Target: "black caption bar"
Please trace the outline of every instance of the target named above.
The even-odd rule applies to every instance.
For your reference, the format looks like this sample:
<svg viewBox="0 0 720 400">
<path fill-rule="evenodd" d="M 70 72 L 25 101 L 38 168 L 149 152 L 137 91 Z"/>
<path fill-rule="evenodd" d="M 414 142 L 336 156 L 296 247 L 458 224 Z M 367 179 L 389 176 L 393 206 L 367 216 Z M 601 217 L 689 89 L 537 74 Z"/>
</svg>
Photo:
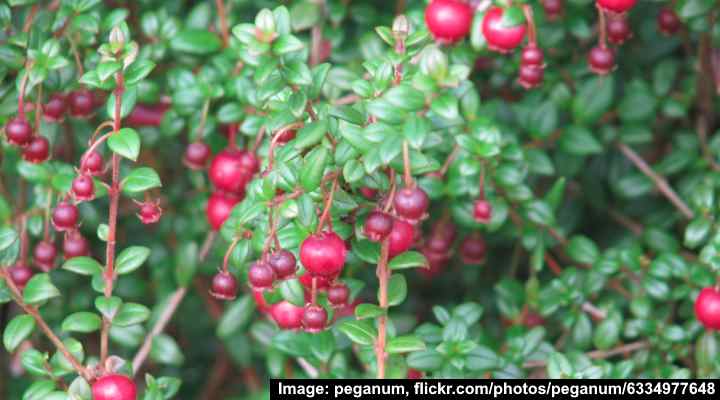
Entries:
<svg viewBox="0 0 720 400">
<path fill-rule="evenodd" d="M 645 379 L 623 380 L 616 379 L 596 380 L 552 380 L 548 379 L 518 380 L 442 379 L 404 380 L 395 379 L 377 380 L 350 379 L 346 380 L 314 379 L 271 379 L 270 400 L 280 400 L 311 399 L 315 400 L 356 399 L 386 399 L 390 400 L 403 399 L 490 398 L 500 399 L 507 398 L 521 398 L 536 399 L 540 398 L 556 399 L 603 398 L 614 399 L 624 396 L 640 399 L 656 399 L 660 397 L 674 397 L 681 396 L 693 399 L 717 399 L 720 388 L 720 379 L 680 380 L 655 380 Z"/>
</svg>

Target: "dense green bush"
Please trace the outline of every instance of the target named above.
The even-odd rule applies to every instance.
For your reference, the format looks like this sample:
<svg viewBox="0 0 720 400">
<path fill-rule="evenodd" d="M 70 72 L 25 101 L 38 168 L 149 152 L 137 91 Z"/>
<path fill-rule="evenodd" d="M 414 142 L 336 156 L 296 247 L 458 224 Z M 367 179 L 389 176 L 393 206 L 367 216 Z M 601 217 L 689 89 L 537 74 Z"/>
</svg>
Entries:
<svg viewBox="0 0 720 400">
<path fill-rule="evenodd" d="M 430 1 L 270 0 L 163 1 L 9 0 L 0 6 L 0 122 L 3 127 L 0 187 L 0 319 L 4 348 L 0 354 L 0 397 L 11 399 L 135 399 L 171 398 L 228 399 L 266 397 L 268 377 L 479 377 L 666 378 L 718 377 L 720 313 L 717 189 L 720 185 L 720 135 L 716 135 L 720 73 L 720 8 L 715 0 L 640 1 L 626 0 L 434 0 Z"/>
</svg>

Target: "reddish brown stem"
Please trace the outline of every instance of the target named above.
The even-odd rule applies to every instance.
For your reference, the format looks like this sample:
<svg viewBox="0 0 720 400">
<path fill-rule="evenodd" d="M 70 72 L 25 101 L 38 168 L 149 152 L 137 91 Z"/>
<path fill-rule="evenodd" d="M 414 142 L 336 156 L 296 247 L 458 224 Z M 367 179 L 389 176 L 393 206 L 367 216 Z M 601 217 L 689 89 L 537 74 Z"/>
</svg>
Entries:
<svg viewBox="0 0 720 400">
<path fill-rule="evenodd" d="M 386 347 L 387 325 L 387 314 L 389 305 L 388 298 L 388 284 L 391 273 L 388 267 L 389 251 L 389 238 L 385 238 L 382 243 L 380 256 L 377 267 L 376 273 L 379 283 L 379 306 L 383 309 L 384 314 L 378 317 L 378 336 L 375 343 L 375 353 L 377 368 L 377 379 L 385 379 L 386 361 Z"/>
<path fill-rule="evenodd" d="M 316 231 L 316 233 L 321 232 L 325 224 L 327 223 L 330 216 L 330 209 L 331 209 L 335 191 L 336 191 L 338 183 L 338 175 L 334 176 L 330 192 L 326 199 L 323 212 L 320 217 Z"/>
<path fill-rule="evenodd" d="M 403 143 L 402 151 L 403 153 L 404 183 L 405 187 L 409 188 L 414 186 L 413 179 L 411 173 L 411 166 L 409 154 L 409 145 L 406 139 Z"/>
<path fill-rule="evenodd" d="M 606 34 L 606 21 L 605 14 L 602 8 L 597 4 L 598 15 L 599 21 L 598 20 L 599 28 L 599 43 L 600 47 L 605 48 L 607 47 Z"/>
<path fill-rule="evenodd" d="M 638 341 L 607 350 L 597 350 L 586 353 L 589 358 L 599 360 L 610 358 L 618 355 L 622 355 L 645 349 L 651 346 L 647 341 Z M 523 368 L 537 368 L 544 367 L 548 364 L 546 360 L 532 360 L 523 364 Z"/>
<path fill-rule="evenodd" d="M 231 243 L 226 252 L 223 261 L 223 272 L 228 273 L 228 269 L 229 259 L 232 253 L 232 252 L 237 245 L 241 239 L 241 237 L 237 237 Z"/>
<path fill-rule="evenodd" d="M 21 120 L 25 120 L 25 105 L 24 100 L 27 83 L 29 76 L 29 69 L 31 68 L 31 64 L 25 64 L 25 70 L 22 78 L 20 84 L 18 98 L 18 116 Z"/>
<path fill-rule="evenodd" d="M 532 45 L 536 45 L 536 27 L 534 21 L 533 15 L 532 6 L 528 4 L 523 5 L 523 10 L 528 26 L 528 43 Z"/>
<path fill-rule="evenodd" d="M 31 8 L 24 22 L 24 24 L 22 30 L 25 34 L 29 32 L 33 22 L 36 15 L 39 10 L 39 4 L 34 4 Z"/>
<path fill-rule="evenodd" d="M 218 14 L 220 20 L 221 34 L 222 32 L 223 47 L 227 47 L 230 39 L 227 19 L 225 7 L 223 0 L 216 0 L 215 2 Z"/>
</svg>

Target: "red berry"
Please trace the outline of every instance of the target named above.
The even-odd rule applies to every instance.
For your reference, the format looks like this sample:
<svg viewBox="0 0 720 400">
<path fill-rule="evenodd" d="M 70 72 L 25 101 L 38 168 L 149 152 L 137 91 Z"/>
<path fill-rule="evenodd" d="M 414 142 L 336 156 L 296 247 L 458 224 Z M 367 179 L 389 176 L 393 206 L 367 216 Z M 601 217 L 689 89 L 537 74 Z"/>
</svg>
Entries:
<svg viewBox="0 0 720 400">
<path fill-rule="evenodd" d="M 429 268 L 418 269 L 418 272 L 422 275 L 427 279 L 433 278 L 439 274 L 445 269 L 450 258 L 447 253 L 439 253 L 425 247 L 420 250 L 421 252 L 427 259 Z"/>
<path fill-rule="evenodd" d="M 377 195 L 377 191 L 378 190 L 367 187 L 361 187 L 360 190 L 361 193 L 366 199 L 371 200 L 375 199 Z"/>
<path fill-rule="evenodd" d="M 271 254 L 268 259 L 268 263 L 279 279 L 283 279 L 294 275 L 297 268 L 297 262 L 295 256 L 289 251 L 282 249 L 280 249 Z"/>
<path fill-rule="evenodd" d="M 57 93 L 52 95 L 48 101 L 43 107 L 43 115 L 46 120 L 50 122 L 55 122 L 63 120 L 66 109 L 66 98 L 63 94 Z"/>
<path fill-rule="evenodd" d="M 209 223 L 213 230 L 219 230 L 222 225 L 229 216 L 233 208 L 240 200 L 240 198 L 230 194 L 226 194 L 219 192 L 214 192 L 209 199 L 206 208 L 206 215 Z"/>
<path fill-rule="evenodd" d="M 234 149 L 226 149 L 217 154 L 212 160 L 209 171 L 209 177 L 214 186 L 218 189 L 233 193 L 242 193 L 247 182 L 249 173 L 243 165 L 244 159 L 242 155 L 244 152 Z"/>
<path fill-rule="evenodd" d="M 271 288 L 273 284 L 275 277 L 273 269 L 266 263 L 261 261 L 257 261 L 250 266 L 248 270 L 248 280 L 250 284 L 253 288 Z"/>
<path fill-rule="evenodd" d="M 563 0 L 542 0 L 542 5 L 545 13 L 548 19 L 551 20 L 558 18 L 563 11 Z"/>
<path fill-rule="evenodd" d="M 483 224 L 489 223 L 492 217 L 492 208 L 490 204 L 487 200 L 479 199 L 474 202 L 473 211 L 473 216 L 476 222 Z"/>
<path fill-rule="evenodd" d="M 202 142 L 195 142 L 188 145 L 185 152 L 183 159 L 184 164 L 189 168 L 195 170 L 201 170 L 205 168 L 209 159 L 211 155 L 211 149 L 206 143 Z"/>
<path fill-rule="evenodd" d="M 447 237 L 439 233 L 433 233 L 428 239 L 424 246 L 429 250 L 438 253 L 443 253 L 447 254 L 449 252 L 454 240 L 454 237 Z"/>
<path fill-rule="evenodd" d="M 720 291 L 713 287 L 709 287 L 701 290 L 701 291 L 695 301 L 694 309 L 697 318 L 706 329 L 720 330 Z"/>
<path fill-rule="evenodd" d="M 124 375 L 116 374 L 110 374 L 101 377 L 94 382 L 92 386 L 92 394 L 93 400 L 137 400 L 137 393 L 136 386 L 132 379 Z"/>
<path fill-rule="evenodd" d="M 44 272 L 48 272 L 50 270 L 54 268 L 54 263 L 57 253 L 56 249 L 52 242 L 46 241 L 41 241 L 35 246 L 33 254 L 36 266 Z"/>
<path fill-rule="evenodd" d="M 84 157 L 84 158 L 81 162 L 81 168 L 80 166 L 81 173 L 86 173 L 95 176 L 100 175 L 103 171 L 103 159 L 101 155 L 96 151 L 92 151 Z"/>
<path fill-rule="evenodd" d="M 330 231 L 311 235 L 304 240 L 300 248 L 300 259 L 303 265 L 312 274 L 328 277 L 338 275 L 344 267 L 347 253 L 347 249 L 345 243 L 336 233 Z"/>
<path fill-rule="evenodd" d="M 334 306 L 338 306 L 345 305 L 348 301 L 350 294 L 350 290 L 345 284 L 339 283 L 328 288 L 327 293 L 327 297 L 329 302 Z"/>
<path fill-rule="evenodd" d="M 610 42 L 618 45 L 623 43 L 627 40 L 632 37 L 632 32 L 628 20 L 622 16 L 613 18 L 609 18 L 606 26 L 608 38 Z"/>
<path fill-rule="evenodd" d="M 612 50 L 604 46 L 597 46 L 592 48 L 588 56 L 588 61 L 591 71 L 599 75 L 605 75 L 611 72 L 615 65 L 615 58 Z"/>
<path fill-rule="evenodd" d="M 682 23 L 678 16 L 673 9 L 666 7 L 662 7 L 657 17 L 657 22 L 659 30 L 663 33 L 667 35 L 672 35 L 676 33 L 681 27 Z"/>
<path fill-rule="evenodd" d="M 505 11 L 503 8 L 494 6 L 487 11 L 483 19 L 482 26 L 482 32 L 488 44 L 489 49 L 502 53 L 506 53 L 511 51 L 517 47 L 524 39 L 526 29 L 525 22 L 515 26 L 507 26 L 503 18 Z"/>
<path fill-rule="evenodd" d="M 58 203 L 52 214 L 52 221 L 57 231 L 66 231 L 75 229 L 77 225 L 79 217 L 79 213 L 77 207 L 74 205 L 63 200 L 62 202 Z"/>
<path fill-rule="evenodd" d="M 125 122 L 130 126 L 140 127 L 147 126 L 159 126 L 168 108 L 168 104 L 136 104 L 133 109 L 126 118 Z"/>
<path fill-rule="evenodd" d="M 89 201 L 94 199 L 95 195 L 94 180 L 89 176 L 84 174 L 78 176 L 73 180 L 72 185 L 72 191 L 74 196 L 76 200 L 81 201 Z"/>
<path fill-rule="evenodd" d="M 429 206 L 429 199 L 425 191 L 418 187 L 414 187 L 412 188 L 403 188 L 396 193 L 394 197 L 394 206 L 398 216 L 411 221 L 416 221 L 423 218 Z"/>
<path fill-rule="evenodd" d="M 70 115 L 77 118 L 87 118 L 94 111 L 95 105 L 95 101 L 93 93 L 85 89 L 81 89 L 76 91 L 71 92 L 69 96 L 69 105 Z"/>
<path fill-rule="evenodd" d="M 307 332 L 315 333 L 324 330 L 327 323 L 328 315 L 326 311 L 323 307 L 316 305 L 307 305 L 304 309 L 302 323 L 305 330 Z"/>
<path fill-rule="evenodd" d="M 393 257 L 408 250 L 412 246 L 414 237 L 414 230 L 412 225 L 405 221 L 397 219 L 395 219 L 392 230 L 389 236 L 389 256 Z"/>
<path fill-rule="evenodd" d="M 19 146 L 24 146 L 30 143 L 33 138 L 33 133 L 32 128 L 28 122 L 23 118 L 17 117 L 7 122 L 5 129 L 5 134 L 9 143 Z"/>
<path fill-rule="evenodd" d="M 544 60 L 544 56 L 543 51 L 534 44 L 529 44 L 521 51 L 521 60 L 520 58 L 521 65 L 528 66 L 535 66 L 542 67 Z"/>
<path fill-rule="evenodd" d="M 248 182 L 252 176 L 259 171 L 260 165 L 260 161 L 254 153 L 247 151 L 241 151 L 239 156 L 239 160 L 241 165 L 245 172 L 247 177 Z"/>
<path fill-rule="evenodd" d="M 63 248 L 64 258 L 67 259 L 83 256 L 90 256 L 90 246 L 87 240 L 77 231 L 74 231 L 67 234 L 66 235 L 63 242 Z"/>
<path fill-rule="evenodd" d="M 143 224 L 152 224 L 157 223 L 160 219 L 162 215 L 162 209 L 159 205 L 158 201 L 146 201 L 140 204 L 140 209 L 137 215 Z"/>
<path fill-rule="evenodd" d="M 364 235 L 370 240 L 374 242 L 379 242 L 389 235 L 392 230 L 393 224 L 393 218 L 388 214 L 378 210 L 370 212 L 365 221 L 364 228 Z"/>
<path fill-rule="evenodd" d="M 33 163 L 41 163 L 49 159 L 49 142 L 47 138 L 40 135 L 36 135 L 23 149 L 22 157 L 27 161 Z"/>
<path fill-rule="evenodd" d="M 238 286 L 237 279 L 233 275 L 228 272 L 222 271 L 213 276 L 210 294 L 214 297 L 223 300 L 234 300 L 238 291 Z"/>
<path fill-rule="evenodd" d="M 461 40 L 468 35 L 471 27 L 474 13 L 472 8 L 467 2 L 458 0 L 432 0 L 425 10 L 425 21 L 429 30 L 437 41 L 443 43 L 453 43 Z"/>
<path fill-rule="evenodd" d="M 533 311 L 527 311 L 523 316 L 522 320 L 522 324 L 528 328 L 535 328 L 533 327 L 541 326 L 545 324 L 545 320 L 543 319 L 541 315 Z"/>
<path fill-rule="evenodd" d="M 265 312 L 269 311 L 270 307 L 270 306 L 266 301 L 264 297 L 264 295 L 265 289 L 252 289 L 253 297 L 255 301 L 257 307 L 259 311 L 264 312 Z"/>
<path fill-rule="evenodd" d="M 421 379 L 423 378 L 423 374 L 421 371 L 411 368 L 410 367 L 407 371 L 407 379 Z"/>
<path fill-rule="evenodd" d="M 296 330 L 302 327 L 304 308 L 293 305 L 293 304 L 283 300 L 283 301 L 271 305 L 270 314 L 272 318 L 281 329 L 286 330 Z"/>
<path fill-rule="evenodd" d="M 616 13 L 623 13 L 629 10 L 635 6 L 637 0 L 597 0 L 597 4 L 602 8 L 606 10 L 615 12 Z"/>
<path fill-rule="evenodd" d="M 486 244 L 481 235 L 470 235 L 464 239 L 460 246 L 460 253 L 462 260 L 465 264 L 479 264 L 484 261 L 486 252 Z"/>
<path fill-rule="evenodd" d="M 17 264 L 7 269 L 11 279 L 18 289 L 22 290 L 34 274 L 33 270 L 29 267 L 25 265 L 21 264 Z"/>
<path fill-rule="evenodd" d="M 276 142 L 279 144 L 285 144 L 292 140 L 296 137 L 296 131 L 291 129 L 290 130 L 286 130 L 281 134 L 277 137 Z"/>
<path fill-rule="evenodd" d="M 543 82 L 544 76 L 544 68 L 536 66 L 528 65 L 521 65 L 519 72 L 518 82 L 524 89 L 528 90 L 538 86 Z"/>
</svg>

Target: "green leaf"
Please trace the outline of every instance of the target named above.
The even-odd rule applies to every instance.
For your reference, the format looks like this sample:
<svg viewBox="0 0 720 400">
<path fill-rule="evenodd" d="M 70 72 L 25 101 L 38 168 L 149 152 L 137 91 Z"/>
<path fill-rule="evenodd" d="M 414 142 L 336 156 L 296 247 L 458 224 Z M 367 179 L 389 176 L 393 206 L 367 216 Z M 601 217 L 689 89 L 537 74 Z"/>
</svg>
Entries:
<svg viewBox="0 0 720 400">
<path fill-rule="evenodd" d="M 586 264 L 592 264 L 599 259 L 599 250 L 593 241 L 586 237 L 581 235 L 577 235 L 570 239 L 567 250 L 568 250 L 568 255 L 575 261 Z"/>
<path fill-rule="evenodd" d="M 129 193 L 134 193 L 143 192 L 153 188 L 160 187 L 162 186 L 159 176 L 154 169 L 147 167 L 142 167 L 134 169 L 127 177 L 122 180 L 121 185 L 123 191 Z"/>
<path fill-rule="evenodd" d="M 36 305 L 44 302 L 52 298 L 60 296 L 59 290 L 51 283 L 49 275 L 45 273 L 34 275 L 26 285 L 23 291 L 23 298 L 26 303 Z"/>
<path fill-rule="evenodd" d="M 387 288 L 388 294 L 388 306 L 395 306 L 401 304 L 405 299 L 407 295 L 407 283 L 405 277 L 401 274 L 395 274 L 390 277 Z"/>
<path fill-rule="evenodd" d="M 96 69 L 98 77 L 100 81 L 104 81 L 112 76 L 122 68 L 122 64 L 116 61 L 106 61 L 99 64 Z"/>
<path fill-rule="evenodd" d="M 408 335 L 406 336 L 401 336 L 389 339 L 386 345 L 386 351 L 390 354 L 396 354 L 417 351 L 425 350 L 426 347 L 424 342 L 419 338 L 415 336 Z"/>
<path fill-rule="evenodd" d="M 114 152 L 135 162 L 140 152 L 140 138 L 137 132 L 131 128 L 122 128 L 117 132 L 110 135 L 107 140 L 109 148 Z"/>
<path fill-rule="evenodd" d="M 320 120 L 307 124 L 297 132 L 295 140 L 293 142 L 293 146 L 298 150 L 302 150 L 313 146 L 321 141 L 327 131 L 327 120 Z"/>
<path fill-rule="evenodd" d="M 302 50 L 304 46 L 303 42 L 296 37 L 290 34 L 288 34 L 279 36 L 273 43 L 272 48 L 274 54 L 279 55 L 283 55 L 288 53 Z"/>
<path fill-rule="evenodd" d="M 228 306 L 224 312 L 217 326 L 217 335 L 221 338 L 227 339 L 231 337 L 250 321 L 253 316 L 255 308 L 255 303 L 250 295 L 244 295 Z"/>
<path fill-rule="evenodd" d="M 123 118 L 130 114 L 130 113 L 134 108 L 137 100 L 137 96 L 138 92 L 137 85 L 133 86 L 126 86 L 124 91 L 122 95 L 121 102 L 120 117 Z M 114 118 L 115 113 L 116 101 L 115 99 L 116 97 L 114 92 L 111 92 L 107 99 L 106 104 L 106 111 L 108 115 Z"/>
<path fill-rule="evenodd" d="M 102 322 L 100 317 L 94 313 L 90 312 L 78 312 L 70 315 L 63 320 L 61 329 L 66 332 L 90 333 L 100 329 Z"/>
<path fill-rule="evenodd" d="M 18 240 L 18 236 L 15 230 L 11 228 L 6 227 L 2 227 L 0 230 L 0 251 L 3 251 L 7 249 L 12 245 Z"/>
<path fill-rule="evenodd" d="M 414 251 L 407 251 L 407 252 L 400 254 L 396 256 L 390 261 L 388 265 L 391 270 L 398 270 L 412 268 L 430 268 L 427 259 L 421 253 Z"/>
<path fill-rule="evenodd" d="M 289 302 L 297 306 L 304 306 L 305 302 L 304 287 L 297 278 L 282 280 L 278 286 L 278 287 L 283 298 Z"/>
<path fill-rule="evenodd" d="M 97 261 L 89 257 L 82 256 L 80 257 L 74 257 L 66 261 L 62 266 L 62 268 L 78 274 L 91 276 L 97 273 L 102 272 L 103 268 Z"/>
<path fill-rule="evenodd" d="M 134 62 L 128 67 L 124 74 L 125 84 L 128 85 L 133 85 L 137 83 L 146 77 L 155 68 L 155 63 L 149 60 L 142 59 Z"/>
<path fill-rule="evenodd" d="M 206 55 L 218 51 L 222 45 L 220 38 L 214 33 L 201 29 L 186 29 L 173 37 L 170 41 L 170 47 L 174 50 L 180 52 L 189 53 L 195 55 Z"/>
<path fill-rule="evenodd" d="M 117 257 L 116 262 L 116 273 L 121 275 L 129 273 L 140 267 L 148 257 L 150 253 L 150 249 L 143 246 L 131 246 L 122 251 Z"/>
<path fill-rule="evenodd" d="M 613 97 L 613 93 L 614 79 L 612 75 L 592 78 L 582 84 L 573 100 L 572 109 L 574 118 L 577 123 L 586 124 L 592 123 L 598 120 L 604 113 L 608 111 L 612 103 Z"/>
<path fill-rule="evenodd" d="M 373 318 L 386 314 L 384 309 L 374 304 L 367 303 L 363 303 L 356 306 L 355 311 L 355 315 L 358 320 L 364 319 Z"/>
<path fill-rule="evenodd" d="M 335 106 L 329 109 L 329 114 L 332 116 L 346 121 L 352 124 L 359 125 L 365 125 L 366 120 L 362 113 L 358 111 L 351 106 Z"/>
<path fill-rule="evenodd" d="M 304 165 L 299 177 L 300 182 L 303 188 L 308 192 L 312 192 L 318 188 L 322 179 L 325 168 L 330 159 L 330 153 L 325 147 L 318 147 L 307 154 L 304 160 Z"/>
<path fill-rule="evenodd" d="M 168 335 L 164 334 L 161 334 L 153 338 L 150 354 L 150 358 L 158 363 L 175 366 L 179 366 L 183 364 L 184 360 L 184 357 L 180 348 L 174 339 Z"/>
<path fill-rule="evenodd" d="M 35 326 L 35 322 L 32 316 L 28 315 L 18 315 L 9 322 L 3 333 L 3 343 L 8 352 L 12 352 L 27 338 L 28 338 L 33 331 Z"/>
<path fill-rule="evenodd" d="M 348 336 L 349 339 L 355 343 L 362 345 L 369 346 L 373 344 L 377 335 L 373 327 L 367 321 L 354 321 L 350 320 L 344 322 L 338 326 L 338 330 Z"/>
<path fill-rule="evenodd" d="M 113 296 L 109 297 L 99 296 L 95 300 L 95 307 L 100 311 L 103 316 L 109 320 L 113 319 L 122 305 L 122 300 L 118 297 Z"/>
<path fill-rule="evenodd" d="M 552 379 L 568 378 L 572 376 L 574 372 L 572 365 L 568 359 L 563 354 L 555 352 L 556 353 L 551 354 L 548 361 L 547 369 L 548 377 Z"/>
<path fill-rule="evenodd" d="M 602 144 L 595 138 L 590 130 L 584 127 L 574 125 L 566 128 L 559 142 L 560 148 L 567 153 L 575 155 L 583 155 L 596 154 L 602 152 L 603 148 Z"/>
<path fill-rule="evenodd" d="M 431 371 L 438 370 L 442 366 L 443 360 L 442 354 L 435 350 L 430 349 L 411 353 L 407 358 L 407 363 L 410 368 L 416 369 L 422 371 Z"/>
<path fill-rule="evenodd" d="M 113 325 L 124 327 L 142 323 L 148 319 L 150 315 L 150 311 L 145 305 L 134 303 L 126 303 L 121 306 L 119 311 L 112 320 Z"/>
<path fill-rule="evenodd" d="M 712 221 L 703 216 L 695 219 L 686 227 L 684 238 L 684 244 L 690 248 L 695 248 L 705 241 L 709 234 L 712 227 Z"/>
</svg>

